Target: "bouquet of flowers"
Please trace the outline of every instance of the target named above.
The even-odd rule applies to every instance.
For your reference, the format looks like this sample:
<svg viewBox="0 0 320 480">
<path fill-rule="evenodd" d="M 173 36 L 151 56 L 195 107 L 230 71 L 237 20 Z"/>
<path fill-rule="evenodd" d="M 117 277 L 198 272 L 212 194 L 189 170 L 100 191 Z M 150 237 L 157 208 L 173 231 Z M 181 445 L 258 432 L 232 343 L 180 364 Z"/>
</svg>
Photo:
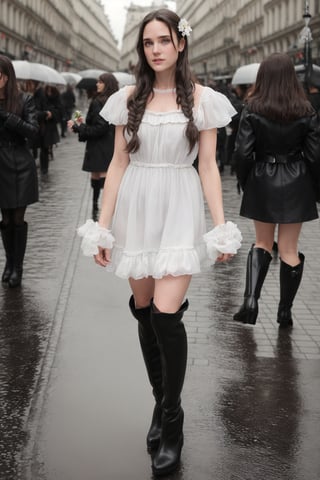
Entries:
<svg viewBox="0 0 320 480">
<path fill-rule="evenodd" d="M 83 119 L 83 115 L 81 111 L 80 110 L 76 110 L 74 113 L 73 118 L 75 123 L 79 124 L 82 123 Z"/>
</svg>

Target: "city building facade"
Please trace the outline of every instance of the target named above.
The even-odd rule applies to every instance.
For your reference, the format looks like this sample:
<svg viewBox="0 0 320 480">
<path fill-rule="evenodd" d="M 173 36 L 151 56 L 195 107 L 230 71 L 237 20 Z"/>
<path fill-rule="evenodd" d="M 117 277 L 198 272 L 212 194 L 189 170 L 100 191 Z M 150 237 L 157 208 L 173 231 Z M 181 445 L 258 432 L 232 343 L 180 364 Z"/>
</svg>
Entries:
<svg viewBox="0 0 320 480">
<path fill-rule="evenodd" d="M 110 27 L 109 21 L 99 0 L 0 0 L 0 52 L 14 59 L 23 59 L 46 64 L 60 71 L 76 71 L 91 68 L 97 68 L 110 71 L 118 71 L 120 53 Z"/>
<path fill-rule="evenodd" d="M 176 10 L 180 16 L 189 20 L 193 29 L 189 40 L 191 65 L 196 75 L 205 82 L 215 78 L 226 78 L 232 75 L 236 68 L 241 65 L 259 62 L 268 55 L 274 52 L 285 52 L 291 55 L 295 63 L 302 63 L 304 47 L 300 34 L 305 24 L 303 17 L 307 5 L 311 15 L 310 27 L 313 37 L 311 42 L 313 63 L 320 64 L 320 4 L 319 0 L 268 0 L 176 0 Z"/>
</svg>

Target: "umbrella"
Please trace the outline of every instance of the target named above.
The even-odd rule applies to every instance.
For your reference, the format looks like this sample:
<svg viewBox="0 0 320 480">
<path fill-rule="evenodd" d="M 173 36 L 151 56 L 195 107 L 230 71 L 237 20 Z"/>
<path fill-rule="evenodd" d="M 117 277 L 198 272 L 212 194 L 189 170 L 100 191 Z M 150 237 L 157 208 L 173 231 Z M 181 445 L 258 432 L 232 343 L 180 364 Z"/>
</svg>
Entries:
<svg viewBox="0 0 320 480">
<path fill-rule="evenodd" d="M 127 85 L 134 85 L 135 83 L 135 76 L 131 74 L 124 72 L 112 72 L 112 73 L 118 81 L 119 85 L 120 88 Z"/>
<path fill-rule="evenodd" d="M 77 88 L 82 89 L 93 89 L 97 86 L 96 85 L 98 79 L 101 74 L 106 73 L 106 71 L 98 69 L 86 69 L 88 70 L 83 70 L 78 72 L 78 75 L 80 75 L 81 79 L 77 84 Z"/>
<path fill-rule="evenodd" d="M 15 72 L 17 79 L 22 80 L 33 80 L 43 82 L 49 84 L 53 84 L 66 85 L 67 82 L 59 72 L 51 67 L 40 63 L 35 63 L 24 60 L 13 60 L 12 62 Z"/>
<path fill-rule="evenodd" d="M 104 73 L 112 73 L 118 81 L 120 88 L 126 85 L 131 85 L 135 84 L 135 76 L 126 72 L 107 72 L 102 70 L 96 69 L 89 69 L 87 70 L 79 71 L 78 73 L 82 78 L 76 86 L 81 89 L 94 89 L 97 81 L 100 75 Z"/>
<path fill-rule="evenodd" d="M 61 74 L 64 78 L 68 84 L 76 84 L 81 80 L 81 76 L 79 74 L 72 72 L 61 72 Z"/>
<path fill-rule="evenodd" d="M 235 72 L 232 78 L 231 84 L 236 85 L 247 85 L 255 83 L 257 74 L 260 64 L 258 63 L 251 63 L 253 64 L 249 64 L 238 67 Z"/>
</svg>

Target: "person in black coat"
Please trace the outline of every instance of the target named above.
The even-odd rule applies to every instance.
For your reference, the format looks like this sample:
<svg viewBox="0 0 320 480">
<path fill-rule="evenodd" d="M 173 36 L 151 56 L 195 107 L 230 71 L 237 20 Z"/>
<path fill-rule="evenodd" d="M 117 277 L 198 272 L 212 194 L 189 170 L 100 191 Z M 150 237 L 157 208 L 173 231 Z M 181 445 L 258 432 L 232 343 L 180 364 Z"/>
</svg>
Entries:
<svg viewBox="0 0 320 480">
<path fill-rule="evenodd" d="M 35 161 L 27 145 L 27 139 L 34 139 L 38 132 L 39 128 L 34 100 L 30 95 L 19 91 L 13 66 L 11 62 L 6 56 L 0 55 L 0 204 L 2 219 L 0 225 L 1 235 L 6 257 L 5 269 L 2 275 L 2 282 L 10 287 L 18 287 L 21 283 L 23 268 L 23 263 L 26 247 L 28 226 L 24 219 L 27 206 L 38 201 L 38 182 Z"/>
<path fill-rule="evenodd" d="M 108 167 L 113 155 L 115 127 L 104 120 L 99 114 L 103 106 L 110 95 L 117 91 L 119 87 L 118 82 L 112 73 L 104 73 L 98 77 L 97 86 L 97 93 L 93 98 L 90 104 L 85 123 L 84 124 L 81 115 L 76 121 L 70 120 L 67 125 L 74 132 L 79 134 L 79 141 L 86 142 L 85 154 L 82 168 L 84 171 L 91 172 L 91 184 L 93 191 L 93 203 L 92 216 L 94 220 L 97 220 L 98 210 L 98 203 L 100 192 L 104 185 L 104 182 Z"/>
<path fill-rule="evenodd" d="M 258 301 L 263 284 L 268 271 L 276 226 L 278 226 L 278 248 L 280 259 L 280 299 L 277 318 L 280 328 L 291 327 L 293 323 L 292 319 L 291 308 L 301 280 L 304 266 L 304 254 L 298 251 L 298 241 L 303 222 L 310 221 L 318 218 L 316 202 L 320 200 L 320 137 L 317 117 L 301 85 L 297 79 L 292 61 L 286 54 L 277 53 L 271 55 L 261 63 L 255 85 L 247 101 L 241 117 L 235 148 L 236 172 L 243 194 L 240 215 L 254 220 L 256 239 L 248 254 L 244 301 L 238 312 L 234 315 L 234 319 L 244 323 L 255 324 L 258 313 Z"/>
<path fill-rule="evenodd" d="M 65 137 L 66 135 L 65 136 L 67 129 L 67 121 L 71 119 L 72 117 L 73 111 L 75 107 L 76 99 L 73 89 L 72 85 L 68 83 L 65 91 L 61 93 L 61 101 L 63 109 L 63 112 L 61 122 L 61 137 Z"/>
<path fill-rule="evenodd" d="M 60 143 L 60 137 L 58 129 L 58 125 L 61 121 L 63 116 L 63 108 L 60 96 L 60 93 L 56 86 L 49 85 L 45 85 L 44 91 L 46 98 L 47 105 L 50 112 L 50 116 L 46 118 L 45 132 L 44 133 L 43 144 L 46 149 L 48 149 L 48 157 L 53 159 L 53 145 Z"/>
</svg>

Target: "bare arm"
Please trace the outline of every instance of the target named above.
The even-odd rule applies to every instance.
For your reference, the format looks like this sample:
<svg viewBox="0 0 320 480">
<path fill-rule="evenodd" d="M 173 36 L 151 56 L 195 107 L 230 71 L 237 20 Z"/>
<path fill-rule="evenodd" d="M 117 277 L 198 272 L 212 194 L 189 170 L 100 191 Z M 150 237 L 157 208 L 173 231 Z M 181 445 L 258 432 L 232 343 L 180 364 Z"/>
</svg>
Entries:
<svg viewBox="0 0 320 480">
<path fill-rule="evenodd" d="M 225 223 L 223 207 L 222 191 L 220 173 L 216 161 L 216 151 L 217 129 L 211 129 L 200 132 L 199 149 L 199 174 L 205 198 L 207 202 L 214 226 Z"/>
</svg>

